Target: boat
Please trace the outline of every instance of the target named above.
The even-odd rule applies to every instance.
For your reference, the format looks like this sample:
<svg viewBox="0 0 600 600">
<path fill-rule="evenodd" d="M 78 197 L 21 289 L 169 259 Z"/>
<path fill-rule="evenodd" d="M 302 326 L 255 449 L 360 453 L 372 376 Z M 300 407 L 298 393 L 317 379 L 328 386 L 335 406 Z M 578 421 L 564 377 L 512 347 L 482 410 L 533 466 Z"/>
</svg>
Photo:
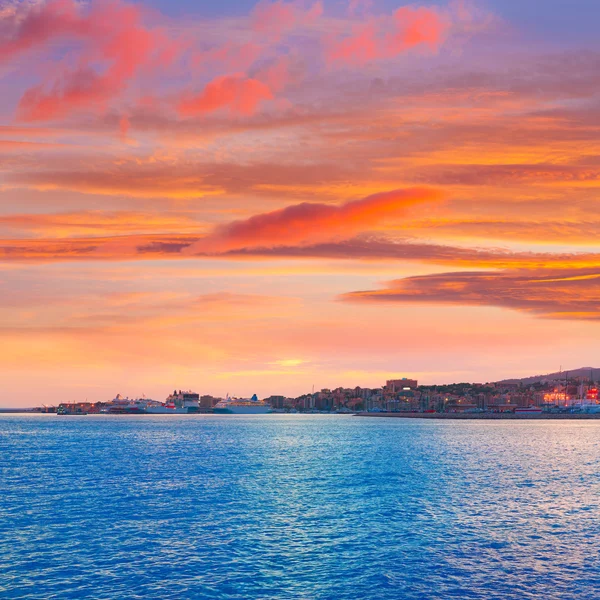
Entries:
<svg viewBox="0 0 600 600">
<path fill-rule="evenodd" d="M 579 385 L 578 395 L 571 407 L 571 411 L 577 413 L 596 414 L 600 413 L 600 406 L 598 396 L 598 388 L 594 386 L 592 381 L 592 387 L 586 388 L 583 383 Z"/>
<path fill-rule="evenodd" d="M 600 404 L 590 402 L 583 401 L 574 405 L 572 409 L 572 412 L 584 413 L 589 414 L 596 414 L 600 413 Z"/>
<path fill-rule="evenodd" d="M 228 394 L 227 397 L 216 404 L 213 410 L 215 414 L 266 414 L 272 412 L 271 405 L 263 401 L 259 400 L 255 393 L 250 399 L 230 398 Z"/>
<path fill-rule="evenodd" d="M 127 397 L 122 397 L 119 393 L 101 412 L 108 414 L 144 414 L 146 411 L 146 405 L 147 401 L 144 399 L 140 399 L 134 400 Z"/>
<path fill-rule="evenodd" d="M 127 397 L 123 397 L 119 394 L 112 400 L 107 405 L 101 412 L 108 414 L 124 414 L 128 415 L 143 414 L 193 414 L 198 413 L 200 409 L 199 402 L 199 394 L 189 391 L 175 390 L 166 400 L 164 403 L 148 399 L 144 397 L 134 400 Z"/>
<path fill-rule="evenodd" d="M 194 414 L 200 412 L 199 398 L 199 394 L 191 391 L 180 391 L 175 390 L 172 394 L 167 397 L 165 403 L 161 403 L 150 401 L 146 402 L 145 411 L 148 414 Z"/>
<path fill-rule="evenodd" d="M 63 404 L 58 407 L 55 414 L 62 416 L 70 416 L 74 415 L 81 416 L 89 414 L 80 408 L 74 405 L 65 405 Z"/>
<path fill-rule="evenodd" d="M 515 414 L 540 414 L 544 411 L 539 407 L 531 406 L 529 407 L 519 407 L 515 408 Z"/>
</svg>

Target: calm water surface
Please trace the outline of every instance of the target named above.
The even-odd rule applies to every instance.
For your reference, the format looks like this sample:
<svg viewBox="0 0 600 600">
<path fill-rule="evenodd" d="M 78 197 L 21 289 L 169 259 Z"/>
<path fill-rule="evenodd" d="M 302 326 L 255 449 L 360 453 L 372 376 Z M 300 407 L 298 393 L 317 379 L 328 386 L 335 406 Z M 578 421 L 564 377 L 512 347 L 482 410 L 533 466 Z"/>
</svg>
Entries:
<svg viewBox="0 0 600 600">
<path fill-rule="evenodd" d="M 74 417 L 6 415 L 0 417 L 0 598 L 52 598 L 313 599 L 600 599 L 600 422 L 440 422 L 316 415 L 214 416 L 96 416 Z"/>
</svg>

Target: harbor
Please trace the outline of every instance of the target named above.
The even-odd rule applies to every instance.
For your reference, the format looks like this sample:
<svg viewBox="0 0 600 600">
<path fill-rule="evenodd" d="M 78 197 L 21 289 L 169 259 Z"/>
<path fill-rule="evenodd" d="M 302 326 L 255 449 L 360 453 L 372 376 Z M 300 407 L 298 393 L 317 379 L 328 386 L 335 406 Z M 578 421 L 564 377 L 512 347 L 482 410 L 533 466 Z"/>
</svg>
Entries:
<svg viewBox="0 0 600 600">
<path fill-rule="evenodd" d="M 175 390 L 162 402 L 145 398 L 132 399 L 117 394 L 114 399 L 106 402 L 81 402 L 61 403 L 57 407 L 44 405 L 30 412 L 55 413 L 60 416 L 84 416 L 97 414 L 114 415 L 185 415 L 208 414 L 265 414 L 273 411 L 269 403 L 259 400 L 255 393 L 250 399 L 227 397 L 223 399 L 208 396 L 204 396 L 192 391 Z"/>
<path fill-rule="evenodd" d="M 249 415 L 279 413 L 284 414 L 336 414 L 395 418 L 495 420 L 500 419 L 592 419 L 600 417 L 600 393 L 593 368 L 583 368 L 567 373 L 561 372 L 515 380 L 484 383 L 456 383 L 440 385 L 421 385 L 416 379 L 405 377 L 387 380 L 381 387 L 351 387 L 325 388 L 295 397 L 272 395 L 260 398 L 257 393 L 248 398 L 230 396 L 220 397 L 188 390 L 174 389 L 163 401 L 151 399 L 144 396 L 131 398 L 118 394 L 111 400 L 62 402 L 56 406 L 44 404 L 24 412 L 53 413 L 63 416 L 103 414 L 112 415 L 173 415 L 228 414 Z"/>
</svg>

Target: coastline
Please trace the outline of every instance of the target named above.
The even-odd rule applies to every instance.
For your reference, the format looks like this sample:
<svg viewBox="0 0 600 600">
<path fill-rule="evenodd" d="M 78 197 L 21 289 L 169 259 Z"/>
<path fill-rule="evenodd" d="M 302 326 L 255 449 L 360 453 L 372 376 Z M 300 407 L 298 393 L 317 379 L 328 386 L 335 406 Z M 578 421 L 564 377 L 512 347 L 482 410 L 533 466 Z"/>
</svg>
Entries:
<svg viewBox="0 0 600 600">
<path fill-rule="evenodd" d="M 400 418 L 415 419 L 431 419 L 454 420 L 589 420 L 600 419 L 600 413 L 551 413 L 531 414 L 523 413 L 519 414 L 511 413 L 399 413 L 356 413 L 355 416 L 362 417 Z"/>
<path fill-rule="evenodd" d="M 507 412 L 509 413 L 423 413 L 401 412 L 375 413 L 365 412 L 358 412 L 354 413 L 349 413 L 343 416 L 385 418 L 449 420 L 593 420 L 600 419 L 600 413 L 522 413 L 518 414 Z M 29 408 L 0 408 L 0 414 L 56 414 L 54 413 L 45 413 L 36 411 Z M 197 413 L 192 413 L 186 416 L 215 414 L 213 413 L 199 412 Z M 334 415 L 338 413 L 333 412 L 325 413 Z"/>
</svg>

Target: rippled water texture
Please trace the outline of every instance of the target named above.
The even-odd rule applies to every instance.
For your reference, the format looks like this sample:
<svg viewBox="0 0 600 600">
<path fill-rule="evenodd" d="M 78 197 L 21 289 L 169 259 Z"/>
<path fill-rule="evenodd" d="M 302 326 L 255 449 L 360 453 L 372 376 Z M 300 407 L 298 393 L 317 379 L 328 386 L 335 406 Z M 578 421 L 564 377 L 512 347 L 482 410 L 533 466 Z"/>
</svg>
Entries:
<svg viewBox="0 0 600 600">
<path fill-rule="evenodd" d="M 377 599 L 600 599 L 600 422 L 446 422 L 312 415 L 153 417 L 77 416 L 0 416 L 0 598 L 94 598 Z"/>
</svg>

